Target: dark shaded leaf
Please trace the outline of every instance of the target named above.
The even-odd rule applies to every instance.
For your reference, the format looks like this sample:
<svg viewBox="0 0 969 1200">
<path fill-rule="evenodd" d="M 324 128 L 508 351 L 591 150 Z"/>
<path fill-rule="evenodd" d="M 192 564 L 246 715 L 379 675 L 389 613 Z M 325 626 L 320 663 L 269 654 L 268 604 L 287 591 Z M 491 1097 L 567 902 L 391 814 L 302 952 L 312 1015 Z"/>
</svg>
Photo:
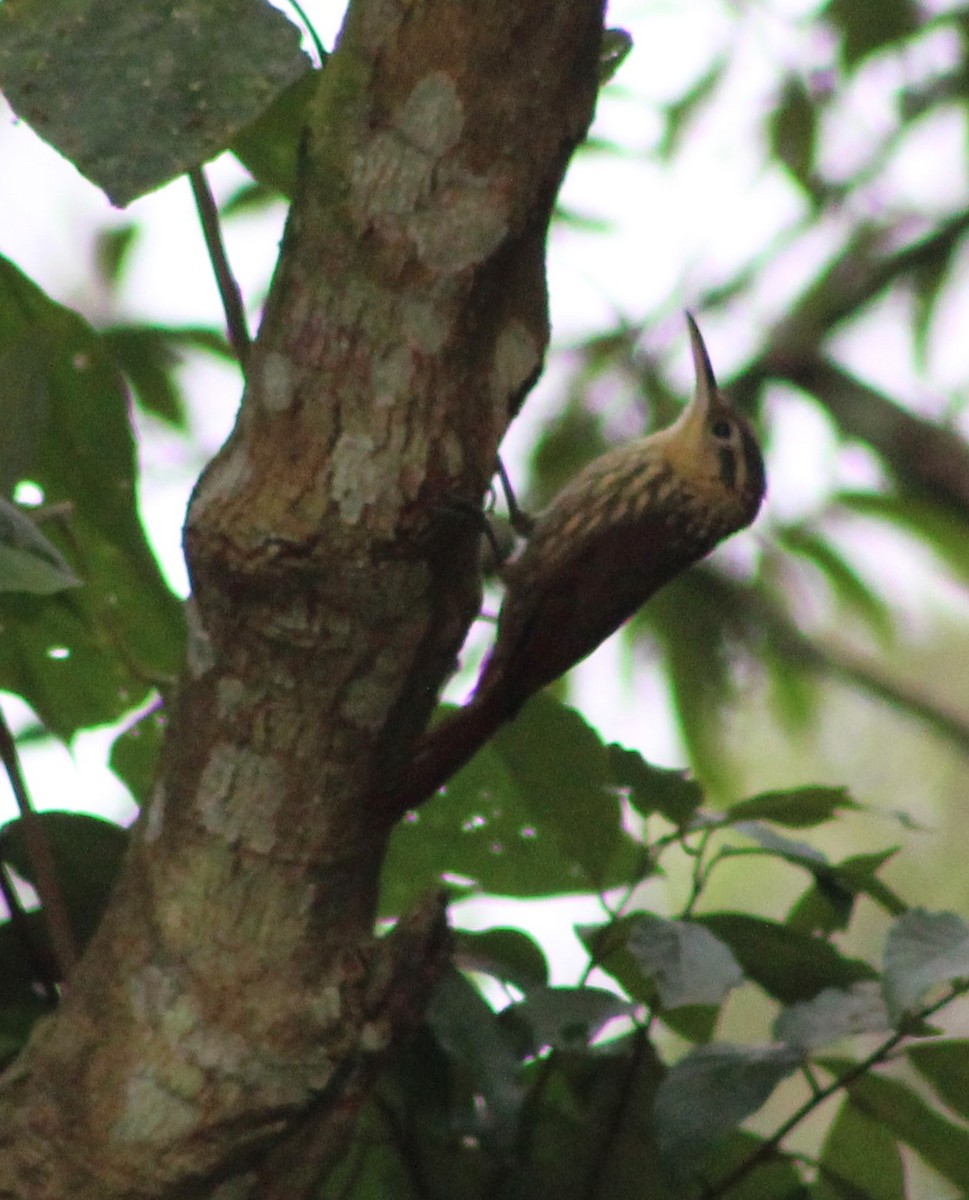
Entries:
<svg viewBox="0 0 969 1200">
<path fill-rule="evenodd" d="M 45 811 L 36 815 L 52 852 L 63 897 L 78 944 L 83 948 L 95 931 L 117 879 L 128 842 L 128 832 L 115 824 L 84 814 L 55 811 Z M 0 857 L 32 884 L 36 883 L 32 862 L 27 849 L 22 820 L 18 818 L 4 825 L 0 831 Z"/>
<path fill-rule="evenodd" d="M 231 358 L 225 337 L 213 330 L 196 327 L 175 327 L 136 325 L 116 325 L 101 331 L 102 341 L 129 382 L 143 408 L 177 428 L 184 428 L 186 417 L 185 405 L 175 370 L 181 364 L 186 350 L 202 350 L 224 359 Z"/>
<path fill-rule="evenodd" d="M 299 77 L 280 93 L 260 115 L 233 138 L 230 148 L 258 182 L 274 193 L 291 197 L 295 185 L 299 146 L 307 117 L 308 106 L 319 82 L 320 71 L 309 71 Z"/>
<path fill-rule="evenodd" d="M 877 978 L 877 973 L 868 963 L 844 957 L 828 942 L 766 919 L 740 913 L 720 912 L 695 918 L 730 947 L 746 975 L 779 1001 L 787 1005 L 810 999 L 826 988 L 847 987 L 857 982 Z"/>
<path fill-rule="evenodd" d="M 790 76 L 785 79 L 781 94 L 772 112 L 768 127 L 770 147 L 774 156 L 786 166 L 796 181 L 807 191 L 811 191 L 811 175 L 813 170 L 817 135 L 817 125 L 815 107 L 801 79 L 795 76 Z"/>
<path fill-rule="evenodd" d="M 703 788 L 684 771 L 657 767 L 647 762 L 638 752 L 613 744 L 607 748 L 614 787 L 627 790 L 631 805 L 643 816 L 659 813 L 681 829 L 687 827 L 702 804 Z"/>
<path fill-rule="evenodd" d="M 510 983 L 524 992 L 548 983 L 548 965 L 540 947 L 533 939 L 517 929 L 505 928 L 494 928 L 480 933 L 457 931 L 454 936 L 456 945 L 455 960 L 463 970 L 481 972 Z"/>
<path fill-rule="evenodd" d="M 918 10 L 910 0 L 887 0 L 876 8 L 856 0 L 831 0 L 826 10 L 828 16 L 842 34 L 842 47 L 846 66 L 852 67 L 869 54 L 903 40 L 918 28 Z"/>
<path fill-rule="evenodd" d="M 793 828 L 807 828 L 825 823 L 844 811 L 859 810 L 863 807 L 852 799 L 846 788 L 830 787 L 812 785 L 785 791 L 765 792 L 732 805 L 724 811 L 724 818 L 731 823 L 739 821 L 767 821 Z"/>
<path fill-rule="evenodd" d="M 181 606 L 164 583 L 144 536 L 136 504 L 136 465 L 127 398 L 113 363 L 94 331 L 75 314 L 51 301 L 10 263 L 0 257 L 0 426 L 10 432 L 0 451 L 0 489 L 10 495 L 21 480 L 36 484 L 47 504 L 67 504 L 71 517 L 45 523 L 45 536 L 63 552 L 87 586 L 48 598 L 0 596 L 0 616 L 5 632 L 0 644 L 0 687 L 23 696 L 53 733 L 67 739 L 80 727 L 113 721 L 140 702 L 148 692 L 147 677 L 173 677 L 180 665 L 184 634 Z"/>
<path fill-rule="evenodd" d="M 458 1061 L 468 1073 L 474 1090 L 481 1096 L 487 1109 L 480 1132 L 489 1132 L 499 1145 L 507 1145 L 511 1139 L 524 1094 L 517 1078 L 519 1059 L 503 1024 L 472 985 L 459 972 L 452 970 L 443 976 L 428 1013 L 428 1023 L 436 1038 L 449 1057 Z"/>
<path fill-rule="evenodd" d="M 851 1104 L 873 1121 L 893 1133 L 898 1140 L 912 1148 L 932 1169 L 955 1184 L 963 1195 L 969 1194 L 969 1130 L 946 1119 L 905 1083 L 869 1072 L 849 1086 Z"/>
<path fill-rule="evenodd" d="M 654 1113 L 658 1146 L 665 1168 L 673 1179 L 683 1182 L 702 1173 L 706 1156 L 715 1143 L 763 1105 L 780 1082 L 798 1068 L 802 1061 L 801 1052 L 788 1046 L 744 1046 L 718 1044 L 699 1047 L 680 1060 L 669 1072 L 659 1087 Z"/>
<path fill-rule="evenodd" d="M 846 1098 L 826 1136 L 819 1165 L 820 1173 L 813 1195 L 822 1200 L 905 1200 L 904 1170 L 895 1136 L 883 1125 L 868 1118 Z"/>
<path fill-rule="evenodd" d="M 894 918 L 906 910 L 906 905 L 896 893 L 876 877 L 876 872 L 897 853 L 897 847 L 883 851 L 850 857 L 839 864 L 830 864 L 826 869 L 813 871 L 815 883 L 806 891 L 792 908 L 786 923 L 793 928 L 808 932 L 827 932 L 847 928 L 857 897 L 865 894 Z"/>
<path fill-rule="evenodd" d="M 275 7 L 253 0 L 28 0 L 0 5 L 0 85 L 15 111 L 120 206 L 214 156 L 227 145 L 235 133 L 261 113 L 279 92 L 310 67 L 299 48 L 300 32 Z"/>
<path fill-rule="evenodd" d="M 944 1102 L 963 1117 L 969 1118 L 969 1039 L 947 1039 L 943 1041 L 921 1042 L 907 1046 L 908 1059 L 923 1078 L 927 1080 Z"/>
<path fill-rule="evenodd" d="M 32 518 L 12 503 L 0 497 L 0 592 L 24 592 L 40 595 L 47 595 L 80 586 L 81 583 L 63 556 L 41 532 Z"/>
</svg>

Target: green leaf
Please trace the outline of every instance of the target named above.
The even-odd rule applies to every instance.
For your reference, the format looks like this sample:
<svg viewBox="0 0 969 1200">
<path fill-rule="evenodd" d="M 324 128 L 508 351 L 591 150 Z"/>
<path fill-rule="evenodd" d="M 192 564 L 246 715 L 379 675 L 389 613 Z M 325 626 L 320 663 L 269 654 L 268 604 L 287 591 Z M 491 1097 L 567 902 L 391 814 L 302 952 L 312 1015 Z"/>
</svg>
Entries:
<svg viewBox="0 0 969 1200">
<path fill-rule="evenodd" d="M 302 75 L 281 92 L 263 112 L 233 138 L 230 148 L 257 181 L 277 193 L 291 198 L 295 186 L 299 147 L 306 122 L 309 104 L 318 84 L 320 71 L 310 71 Z"/>
<path fill-rule="evenodd" d="M 819 1165 L 820 1175 L 812 1194 L 820 1200 L 905 1200 L 904 1170 L 896 1138 L 884 1125 L 871 1119 L 857 1109 L 848 1098 L 842 1105 L 826 1136 Z"/>
<path fill-rule="evenodd" d="M 850 1085 L 849 1094 L 852 1105 L 875 1123 L 892 1132 L 898 1140 L 909 1146 L 934 1170 L 957 1186 L 962 1195 L 969 1195 L 969 1131 L 945 1118 L 908 1086 L 900 1081 L 870 1073 Z"/>
<path fill-rule="evenodd" d="M 590 1053 L 562 1051 L 526 1067 L 526 1077 L 533 1080 L 522 1136 L 529 1152 L 511 1163 L 500 1190 L 485 1186 L 476 1196 L 500 1195 L 508 1200 L 550 1199 L 561 1200 L 626 1200 L 664 1196 L 651 1118 L 656 1088 L 664 1070 L 645 1034 L 638 1033 Z M 434 1193 L 440 1197 L 468 1195 L 454 1191 Z"/>
<path fill-rule="evenodd" d="M 885 0 L 876 7 L 856 0 L 830 0 L 826 14 L 842 34 L 842 49 L 846 66 L 850 68 L 856 66 L 860 60 L 881 49 L 903 41 L 919 27 L 918 10 L 910 0 Z"/>
<path fill-rule="evenodd" d="M 176 339 L 164 328 L 146 326 L 116 326 L 101 332 L 103 343 L 129 382 L 141 406 L 147 411 L 178 428 L 185 428 L 186 412 L 183 398 L 174 369 L 179 361 Z"/>
<path fill-rule="evenodd" d="M 60 974 L 51 949 L 44 915 L 40 909 L 34 909 L 21 915 L 16 921 L 8 919 L 0 923 L 0 1029 L 4 1023 L 4 1014 L 10 1012 L 12 1023 L 8 1031 L 12 1037 L 21 1027 L 21 1017 L 24 1012 L 32 1012 L 35 1017 L 50 1009 L 50 1005 L 42 1000 L 38 987 L 39 980 L 55 980 Z"/>
<path fill-rule="evenodd" d="M 813 785 L 784 791 L 765 792 L 732 805 L 724 811 L 724 818 L 731 823 L 740 821 L 763 820 L 793 828 L 807 828 L 823 824 L 845 811 L 858 811 L 863 807 L 851 798 L 846 788 Z"/>
<path fill-rule="evenodd" d="M 279 10 L 255 0 L 104 0 L 21 0 L 0 5 L 0 81 L 8 101 L 21 117 L 121 206 L 214 156 L 310 64 L 299 48 L 300 33 Z"/>
<path fill-rule="evenodd" d="M 649 763 L 637 752 L 613 744 L 607 747 L 613 783 L 616 788 L 626 790 L 631 804 L 643 817 L 659 813 L 679 828 L 686 829 L 703 803 L 703 788 L 684 771 L 657 767 Z"/>
<path fill-rule="evenodd" d="M 109 766 L 125 785 L 138 805 L 143 808 L 147 805 L 156 776 L 158 760 L 164 736 L 165 718 L 161 707 L 157 705 L 118 735 L 111 747 Z"/>
<path fill-rule="evenodd" d="M 929 992 L 960 979 L 969 979 L 969 927 L 957 914 L 945 912 L 934 913 L 921 909 L 912 909 L 897 919 L 889 930 L 885 951 L 884 970 L 884 991 L 889 1011 L 896 1022 L 922 1004 Z"/>
<path fill-rule="evenodd" d="M 585 1049 L 610 1021 L 618 1017 L 627 1017 L 635 1014 L 636 1006 L 605 990 L 587 986 L 579 987 L 545 987 L 532 989 L 524 1000 L 511 1005 L 500 1014 L 504 1026 L 517 1030 L 520 1040 L 520 1053 L 524 1056 L 533 1056 L 548 1048 L 559 1050 Z"/>
<path fill-rule="evenodd" d="M 648 869 L 647 851 L 622 828 L 622 806 L 614 791 L 605 747 L 589 726 L 576 713 L 541 693 L 448 783 L 445 793 L 436 797 L 394 830 L 383 877 L 382 912 L 402 912 L 420 893 L 444 879 L 495 894 L 533 896 L 606 889 L 633 881 Z"/>
<path fill-rule="evenodd" d="M 517 929 L 494 928 L 483 932 L 456 931 L 455 936 L 455 961 L 463 970 L 480 972 L 509 983 L 526 993 L 535 986 L 544 986 L 548 981 L 548 965 L 541 949 L 532 938 Z"/>
<path fill-rule="evenodd" d="M 786 922 L 790 927 L 806 932 L 828 932 L 847 928 L 857 897 L 864 894 L 894 918 L 906 910 L 906 905 L 896 893 L 876 877 L 876 872 L 897 853 L 897 847 L 868 854 L 854 856 L 814 872 L 814 884 L 808 888 L 792 908 Z"/>
<path fill-rule="evenodd" d="M 787 76 L 780 95 L 773 108 L 768 125 L 769 143 L 773 156 L 786 166 L 795 180 L 807 190 L 812 191 L 811 175 L 814 168 L 817 134 L 816 109 L 800 77 Z"/>
<path fill-rule="evenodd" d="M 487 1109 L 487 1118 L 481 1128 L 490 1128 L 499 1145 L 507 1145 L 513 1133 L 524 1094 L 517 1077 L 519 1061 L 505 1028 L 471 983 L 455 970 L 449 970 L 443 977 L 428 1012 L 428 1023 L 441 1047 L 469 1073 L 473 1089 L 478 1093 Z"/>
<path fill-rule="evenodd" d="M 720 1005 L 728 992 L 743 981 L 743 974 L 730 949 L 703 926 L 689 921 L 668 920 L 648 914 L 637 914 L 630 919 L 626 944 L 631 955 L 645 976 L 654 981 L 660 1002 L 664 1009 L 693 1005 Z"/>
<path fill-rule="evenodd" d="M 942 1041 L 922 1042 L 907 1046 L 908 1059 L 921 1076 L 929 1082 L 942 1100 L 963 1117 L 969 1118 L 969 1039 L 947 1039 Z"/>
<path fill-rule="evenodd" d="M 36 815 L 52 851 L 59 883 L 75 935 L 80 946 L 85 946 L 97 927 L 117 879 L 128 842 L 127 831 L 112 823 L 84 814 L 55 811 L 44 811 Z M 0 857 L 32 884 L 36 884 L 34 869 L 27 849 L 22 820 L 18 818 L 4 825 L 0 831 Z"/>
<path fill-rule="evenodd" d="M 722 1195 L 730 1200 L 810 1200 L 812 1193 L 802 1179 L 795 1155 L 788 1156 L 781 1150 L 776 1150 L 743 1175 L 728 1191 L 720 1191 L 720 1183 L 761 1152 L 765 1139 L 740 1129 L 726 1136 L 710 1151 L 703 1177 L 710 1181 L 709 1193 L 718 1198 Z"/>
<path fill-rule="evenodd" d="M 75 314 L 51 301 L 9 262 L 0 257 L 0 427 L 12 432 L 0 445 L 0 490 L 9 494 L 25 479 L 40 489 L 47 504 L 64 504 L 71 516 L 45 524 L 45 536 L 70 559 L 86 587 L 48 597 L 1 595 L 0 687 L 23 696 L 53 733 L 68 739 L 78 728 L 117 720 L 148 694 L 148 677 L 172 677 L 180 667 L 185 626 L 180 605 L 165 584 L 146 541 L 137 509 L 136 462 L 126 394 L 113 363 L 95 332 Z"/>
<path fill-rule="evenodd" d="M 810 1000 L 795 1004 L 785 1009 L 774 1022 L 773 1033 L 776 1040 L 811 1050 L 860 1033 L 882 1033 L 890 1031 L 892 1027 L 888 1017 L 880 987 L 874 980 L 857 983 L 846 989 L 826 989 Z"/>
<path fill-rule="evenodd" d="M 695 918 L 730 947 L 747 977 L 755 981 L 769 994 L 784 1004 L 791 1004 L 812 998 L 827 987 L 847 987 L 859 981 L 878 978 L 870 964 L 843 956 L 828 942 L 767 919 L 740 913 L 720 912 Z"/>
<path fill-rule="evenodd" d="M 32 518 L 12 503 L 0 497 L 0 592 L 25 592 L 40 595 L 47 595 L 80 586 L 81 582 L 62 555 L 40 531 Z"/>
<path fill-rule="evenodd" d="M 779 1083 L 802 1064 L 801 1052 L 788 1046 L 744 1046 L 717 1044 L 695 1048 L 672 1068 L 659 1087 L 654 1113 L 658 1145 L 664 1166 L 675 1181 L 684 1182 L 702 1173 L 705 1159 L 715 1143 L 763 1105 Z"/>
</svg>

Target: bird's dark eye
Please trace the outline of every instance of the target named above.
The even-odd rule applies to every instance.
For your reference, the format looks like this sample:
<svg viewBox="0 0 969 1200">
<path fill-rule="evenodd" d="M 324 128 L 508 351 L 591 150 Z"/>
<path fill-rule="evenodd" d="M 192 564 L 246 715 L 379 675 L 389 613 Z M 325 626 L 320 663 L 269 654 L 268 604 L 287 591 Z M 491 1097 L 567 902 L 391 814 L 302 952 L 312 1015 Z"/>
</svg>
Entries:
<svg viewBox="0 0 969 1200">
<path fill-rule="evenodd" d="M 714 437 L 720 440 L 727 440 L 731 437 L 732 431 L 732 427 L 730 422 L 721 418 L 712 425 L 711 431 Z"/>
</svg>

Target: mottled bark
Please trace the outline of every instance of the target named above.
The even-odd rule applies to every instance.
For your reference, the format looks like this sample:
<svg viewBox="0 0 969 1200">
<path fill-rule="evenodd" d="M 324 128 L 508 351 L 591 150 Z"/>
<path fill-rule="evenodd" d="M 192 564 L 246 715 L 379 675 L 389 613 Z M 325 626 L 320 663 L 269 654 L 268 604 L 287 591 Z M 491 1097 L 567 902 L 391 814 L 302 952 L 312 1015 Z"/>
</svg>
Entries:
<svg viewBox="0 0 969 1200">
<path fill-rule="evenodd" d="M 418 1021 L 447 949 L 439 905 L 430 902 L 383 941 L 372 938 L 378 876 L 388 831 L 366 801 L 392 774 L 426 720 L 478 606 L 478 530 L 459 508 L 481 502 L 505 426 L 541 364 L 547 335 L 543 255 L 549 212 L 569 155 L 586 128 L 594 101 L 602 0 L 552 0 L 482 5 L 456 0 L 362 0 L 355 2 L 314 104 L 302 175 L 234 433 L 201 478 L 187 517 L 186 546 L 193 587 L 191 652 L 171 714 L 162 770 L 109 915 L 72 979 L 61 1012 L 43 1024 L 0 1088 L 0 1196 L 48 1198 L 305 1195 L 345 1138 L 355 1107 L 390 1047 Z"/>
</svg>

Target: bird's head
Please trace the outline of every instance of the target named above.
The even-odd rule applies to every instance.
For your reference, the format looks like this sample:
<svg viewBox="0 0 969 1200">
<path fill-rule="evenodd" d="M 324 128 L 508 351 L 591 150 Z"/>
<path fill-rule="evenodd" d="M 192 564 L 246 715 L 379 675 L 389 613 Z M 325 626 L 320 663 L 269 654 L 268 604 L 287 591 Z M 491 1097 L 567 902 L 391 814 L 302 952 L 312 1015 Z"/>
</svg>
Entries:
<svg viewBox="0 0 969 1200">
<path fill-rule="evenodd" d="M 686 313 L 696 377 L 695 397 L 673 425 L 662 433 L 664 457 L 681 481 L 689 481 L 690 490 L 719 511 L 732 529 L 740 529 L 754 520 L 765 494 L 766 480 L 762 456 L 754 431 L 748 420 L 719 389 L 703 339 L 691 314 Z"/>
</svg>

